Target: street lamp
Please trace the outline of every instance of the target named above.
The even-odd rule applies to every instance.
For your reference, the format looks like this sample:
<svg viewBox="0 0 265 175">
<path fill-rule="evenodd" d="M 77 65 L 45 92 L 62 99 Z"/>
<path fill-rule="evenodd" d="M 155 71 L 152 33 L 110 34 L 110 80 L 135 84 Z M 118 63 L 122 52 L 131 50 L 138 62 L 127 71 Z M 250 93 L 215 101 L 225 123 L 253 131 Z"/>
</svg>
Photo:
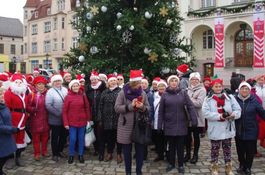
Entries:
<svg viewBox="0 0 265 175">
<path fill-rule="evenodd" d="M 49 54 L 48 53 L 44 56 L 46 56 L 46 69 L 48 69 L 48 62 Z"/>
<path fill-rule="evenodd" d="M 16 63 L 16 58 L 17 57 L 13 56 L 13 61 L 15 65 Z"/>
</svg>

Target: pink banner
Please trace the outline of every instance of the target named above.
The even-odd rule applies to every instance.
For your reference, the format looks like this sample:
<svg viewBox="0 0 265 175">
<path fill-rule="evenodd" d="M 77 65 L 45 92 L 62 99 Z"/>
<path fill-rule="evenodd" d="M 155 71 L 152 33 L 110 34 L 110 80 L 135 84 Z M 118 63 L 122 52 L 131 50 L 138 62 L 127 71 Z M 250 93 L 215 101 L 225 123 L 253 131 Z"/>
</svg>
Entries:
<svg viewBox="0 0 265 175">
<path fill-rule="evenodd" d="M 215 59 L 215 67 L 224 67 L 224 36 L 224 18 L 215 18 L 215 48 L 216 46 L 215 52 L 216 50 Z"/>
<path fill-rule="evenodd" d="M 258 14 L 253 14 L 253 18 L 254 32 L 254 67 L 264 67 L 264 13 L 256 13 Z"/>
</svg>

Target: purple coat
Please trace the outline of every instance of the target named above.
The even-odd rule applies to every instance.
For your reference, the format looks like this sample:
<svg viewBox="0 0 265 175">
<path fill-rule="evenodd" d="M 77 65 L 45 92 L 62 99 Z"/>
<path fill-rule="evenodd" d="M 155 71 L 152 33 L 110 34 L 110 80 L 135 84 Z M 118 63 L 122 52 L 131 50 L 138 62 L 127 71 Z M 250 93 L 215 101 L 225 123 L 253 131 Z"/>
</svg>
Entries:
<svg viewBox="0 0 265 175">
<path fill-rule="evenodd" d="M 187 129 L 188 125 L 186 121 L 184 106 L 184 99 L 182 95 L 181 89 L 179 87 L 176 91 L 170 90 L 172 89 L 167 88 L 165 92 L 162 95 L 160 102 L 160 104 L 158 116 L 158 129 L 164 129 L 164 135 L 167 136 L 184 136 L 188 134 L 188 133 Z M 186 91 L 184 93 L 186 99 L 186 103 L 192 120 L 192 125 L 198 125 L 197 116 L 195 108 Z"/>
</svg>

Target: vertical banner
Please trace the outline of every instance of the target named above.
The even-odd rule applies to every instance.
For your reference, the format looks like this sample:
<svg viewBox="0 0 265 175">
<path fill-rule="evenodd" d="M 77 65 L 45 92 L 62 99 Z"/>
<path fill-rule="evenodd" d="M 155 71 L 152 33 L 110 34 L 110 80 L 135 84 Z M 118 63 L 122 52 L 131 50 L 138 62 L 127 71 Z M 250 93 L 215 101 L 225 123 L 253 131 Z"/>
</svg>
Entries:
<svg viewBox="0 0 265 175">
<path fill-rule="evenodd" d="M 224 67 L 224 36 L 224 18 L 215 18 L 215 48 L 215 67 Z"/>
<path fill-rule="evenodd" d="M 264 67 L 264 13 L 256 13 L 258 14 L 253 14 L 253 18 L 254 32 L 254 67 Z"/>
</svg>

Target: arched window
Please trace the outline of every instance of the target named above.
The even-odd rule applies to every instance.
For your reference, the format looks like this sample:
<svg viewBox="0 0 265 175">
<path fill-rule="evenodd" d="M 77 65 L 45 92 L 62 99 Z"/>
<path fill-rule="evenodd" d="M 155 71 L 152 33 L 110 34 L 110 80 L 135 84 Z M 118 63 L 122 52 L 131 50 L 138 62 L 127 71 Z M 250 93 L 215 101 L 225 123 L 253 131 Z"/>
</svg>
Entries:
<svg viewBox="0 0 265 175">
<path fill-rule="evenodd" d="M 203 32 L 203 49 L 214 49 L 215 47 L 215 41 L 214 32 L 211 30 L 205 30 L 207 31 Z"/>
</svg>

